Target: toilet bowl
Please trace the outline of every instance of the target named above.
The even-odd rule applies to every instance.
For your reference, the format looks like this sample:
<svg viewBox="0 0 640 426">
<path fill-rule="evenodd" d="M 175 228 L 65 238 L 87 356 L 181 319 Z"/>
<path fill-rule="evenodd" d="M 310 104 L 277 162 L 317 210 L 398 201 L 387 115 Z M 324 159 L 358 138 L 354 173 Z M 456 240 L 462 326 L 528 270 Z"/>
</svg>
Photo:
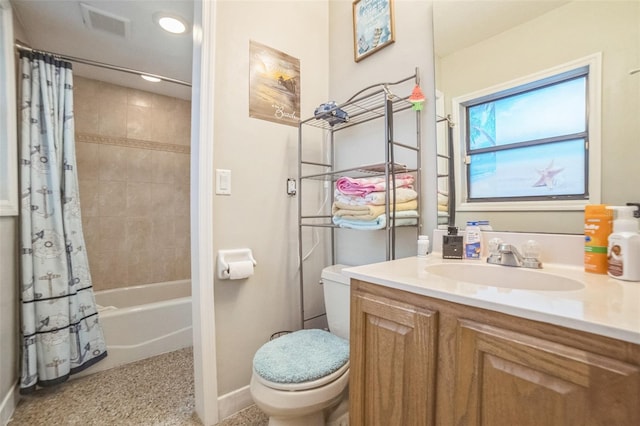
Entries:
<svg viewBox="0 0 640 426">
<path fill-rule="evenodd" d="M 349 353 L 349 279 L 340 273 L 344 265 L 333 265 L 322 270 L 322 277 L 328 326 L 331 332 L 315 329 L 300 330 L 275 339 L 262 346 L 254 355 L 253 370 L 250 385 L 250 391 L 255 404 L 268 415 L 270 426 L 324 426 L 329 418 L 337 420 L 331 424 L 345 425 L 348 412 Z"/>
</svg>

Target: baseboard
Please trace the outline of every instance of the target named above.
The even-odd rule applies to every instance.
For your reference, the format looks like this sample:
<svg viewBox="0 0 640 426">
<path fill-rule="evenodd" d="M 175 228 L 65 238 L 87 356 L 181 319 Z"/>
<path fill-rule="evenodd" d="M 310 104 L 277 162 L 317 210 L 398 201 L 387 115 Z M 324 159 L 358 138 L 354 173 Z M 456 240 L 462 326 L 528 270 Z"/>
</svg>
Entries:
<svg viewBox="0 0 640 426">
<path fill-rule="evenodd" d="M 0 425 L 6 426 L 8 422 L 11 418 L 14 412 L 19 400 L 19 393 L 18 384 L 16 381 L 16 385 L 11 387 L 3 399 L 0 405 Z"/>
<path fill-rule="evenodd" d="M 249 387 L 248 385 L 219 397 L 218 398 L 218 407 L 220 420 L 230 416 L 254 404 L 253 400 L 250 393 Z"/>
</svg>

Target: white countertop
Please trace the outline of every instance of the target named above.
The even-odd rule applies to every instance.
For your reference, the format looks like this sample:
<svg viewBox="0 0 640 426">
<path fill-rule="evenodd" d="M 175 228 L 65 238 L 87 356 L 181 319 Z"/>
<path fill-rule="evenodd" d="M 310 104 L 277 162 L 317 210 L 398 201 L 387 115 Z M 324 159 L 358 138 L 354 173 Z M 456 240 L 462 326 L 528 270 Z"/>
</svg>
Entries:
<svg viewBox="0 0 640 426">
<path fill-rule="evenodd" d="M 584 284 L 584 289 L 568 291 L 549 291 L 514 289 L 473 284 L 436 275 L 427 271 L 427 266 L 444 263 L 460 263 L 485 264 L 484 260 L 443 260 L 440 253 L 435 252 L 425 258 L 412 257 L 391 261 L 347 268 L 342 271 L 346 276 L 388 287 L 453 302 L 508 314 L 640 344 L 640 282 L 625 282 L 602 275 L 583 272 L 583 267 L 546 264 L 540 272 L 550 273 L 577 280 Z M 504 266 L 485 265 L 489 267 L 512 269 Z"/>
</svg>

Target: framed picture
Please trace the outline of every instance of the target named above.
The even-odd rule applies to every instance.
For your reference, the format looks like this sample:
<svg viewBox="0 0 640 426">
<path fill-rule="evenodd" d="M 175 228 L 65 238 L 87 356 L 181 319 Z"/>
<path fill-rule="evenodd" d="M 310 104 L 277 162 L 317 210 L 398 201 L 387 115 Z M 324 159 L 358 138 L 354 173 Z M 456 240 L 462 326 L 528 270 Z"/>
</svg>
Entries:
<svg viewBox="0 0 640 426">
<path fill-rule="evenodd" d="M 250 40 L 250 73 L 249 96 L 249 117 L 256 118 L 292 126 L 298 126 L 300 114 L 300 60 L 277 50 Z"/>
<path fill-rule="evenodd" d="M 357 62 L 394 42 L 393 0 L 357 0 L 353 2 L 353 23 L 354 45 L 354 60 Z"/>
</svg>

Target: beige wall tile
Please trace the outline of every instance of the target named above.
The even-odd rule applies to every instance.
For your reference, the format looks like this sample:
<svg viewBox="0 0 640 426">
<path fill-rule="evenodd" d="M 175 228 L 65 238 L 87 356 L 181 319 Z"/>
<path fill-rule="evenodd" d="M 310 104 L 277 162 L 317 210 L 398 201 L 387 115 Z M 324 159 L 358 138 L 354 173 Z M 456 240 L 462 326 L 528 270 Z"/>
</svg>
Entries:
<svg viewBox="0 0 640 426">
<path fill-rule="evenodd" d="M 159 184 L 151 183 L 152 204 L 153 214 L 161 216 L 174 216 L 174 190 L 173 185 Z"/>
<path fill-rule="evenodd" d="M 128 277 L 128 285 L 135 285 L 146 284 L 154 282 L 153 274 L 154 260 L 154 252 L 151 250 L 137 250 L 139 251 L 130 252 L 128 259 L 123 265 L 127 265 Z"/>
<path fill-rule="evenodd" d="M 153 151 L 152 156 L 152 174 L 151 182 L 156 183 L 165 183 L 170 184 L 174 183 L 175 179 L 174 165 L 173 165 L 176 154 L 164 151 Z"/>
<path fill-rule="evenodd" d="M 181 103 L 175 117 L 176 127 L 176 141 L 175 143 L 189 146 L 191 142 L 190 139 L 191 134 L 190 133 L 191 121 L 190 104 L 185 103 Z"/>
<path fill-rule="evenodd" d="M 172 216 L 157 215 L 152 217 L 152 241 L 153 247 L 176 247 L 176 222 Z"/>
<path fill-rule="evenodd" d="M 146 183 L 128 182 L 126 186 L 126 216 L 130 218 L 135 218 L 151 216 L 153 212 L 152 196 L 150 183 Z"/>
<path fill-rule="evenodd" d="M 128 93 L 128 89 L 125 87 L 105 82 L 98 82 L 98 95 L 100 100 L 99 103 L 103 105 L 107 105 L 114 106 L 122 108 L 127 105 Z"/>
<path fill-rule="evenodd" d="M 127 118 L 126 109 L 123 107 L 119 108 L 109 107 L 106 105 L 100 107 L 98 122 L 98 134 L 113 137 L 126 137 L 127 129 L 127 124 L 126 120 Z"/>
<path fill-rule="evenodd" d="M 97 81 L 74 76 L 74 86 L 73 93 L 74 101 L 75 131 L 83 133 L 98 133 L 98 111 L 99 99 L 97 95 L 99 84 Z"/>
<path fill-rule="evenodd" d="M 174 154 L 171 163 L 172 172 L 174 176 L 173 181 L 174 183 L 183 184 L 190 184 L 190 156 L 187 154 Z"/>
<path fill-rule="evenodd" d="M 117 182 L 103 181 L 99 187 L 99 215 L 102 217 L 108 217 L 117 216 L 122 217 L 126 215 L 126 182 Z"/>
<path fill-rule="evenodd" d="M 126 91 L 124 88 L 120 89 L 109 90 L 104 86 L 99 92 L 99 96 L 101 96 L 101 101 L 98 106 L 98 131 L 101 135 L 117 137 L 125 137 L 127 128 L 127 112 Z M 118 87 L 111 85 L 105 85 L 108 87 Z"/>
<path fill-rule="evenodd" d="M 151 138 L 155 141 L 165 143 L 176 143 L 174 135 L 175 121 L 171 113 L 169 112 L 158 109 L 154 109 L 152 124 L 152 129 Z"/>
<path fill-rule="evenodd" d="M 161 282 L 169 280 L 176 280 L 176 254 L 174 248 L 156 248 L 154 251 L 154 256 L 152 266 L 152 276 L 153 282 Z"/>
<path fill-rule="evenodd" d="M 78 176 L 79 180 L 92 179 L 99 179 L 99 149 L 100 145 L 90 143 L 76 142 L 76 160 L 78 171 Z"/>
<path fill-rule="evenodd" d="M 180 100 L 178 99 L 159 94 L 155 94 L 152 99 L 152 108 L 159 111 L 170 112 L 168 113 L 175 112 L 178 107 Z"/>
<path fill-rule="evenodd" d="M 127 101 L 129 105 L 134 105 L 142 107 L 146 107 L 151 108 L 153 100 L 153 94 L 149 92 L 129 88 L 127 91 Z"/>
<path fill-rule="evenodd" d="M 164 151 L 150 150 L 103 144 L 77 143 L 77 156 L 85 238 L 94 284 L 96 290 L 188 278 L 190 274 L 189 185 L 189 155 Z M 109 136 L 185 145 L 190 144 L 190 102 L 79 77 L 74 82 L 74 96 L 77 132 Z"/>
<path fill-rule="evenodd" d="M 125 161 L 126 165 L 126 178 L 128 182 L 152 182 L 153 170 L 153 154 L 155 151 L 143 149 L 130 148 L 127 157 Z"/>
<path fill-rule="evenodd" d="M 184 249 L 176 248 L 176 279 L 191 279 L 191 259 L 190 252 L 188 248 Z"/>
<path fill-rule="evenodd" d="M 153 115 L 152 108 L 134 105 L 127 105 L 127 126 L 126 137 L 131 139 L 150 140 L 152 134 L 151 127 Z"/>
<path fill-rule="evenodd" d="M 181 217 L 175 217 L 174 223 L 175 231 L 175 237 L 174 239 L 176 248 L 188 251 L 190 250 L 190 218 L 187 216 L 183 216 Z"/>
<path fill-rule="evenodd" d="M 126 181 L 127 173 L 127 157 L 131 148 L 129 148 L 113 145 L 104 145 L 102 143 L 99 147 L 99 179 L 102 181 Z"/>
<path fill-rule="evenodd" d="M 96 103 L 96 99 L 97 91 L 99 85 L 99 81 L 78 76 L 74 76 L 74 83 L 73 87 L 74 99 L 74 107 L 79 101 L 83 104 L 89 104 Z"/>
<path fill-rule="evenodd" d="M 174 187 L 174 193 L 173 197 L 174 207 L 173 209 L 175 216 L 182 217 L 188 217 L 190 213 L 189 203 L 190 203 L 189 184 L 176 184 Z"/>
<path fill-rule="evenodd" d="M 126 223 L 124 218 L 116 217 L 101 217 L 99 221 L 99 230 L 98 235 L 99 239 L 98 248 L 98 253 L 103 253 L 113 251 L 126 251 Z"/>
<path fill-rule="evenodd" d="M 90 179 L 79 180 L 80 198 L 80 202 L 82 214 L 83 217 L 95 217 L 99 216 L 99 193 L 100 183 L 98 180 Z"/>
<path fill-rule="evenodd" d="M 152 220 L 146 217 L 132 218 L 126 218 L 126 251 L 152 250 L 155 249 L 153 243 L 152 224 Z"/>
<path fill-rule="evenodd" d="M 128 276 L 127 263 L 130 256 L 128 252 L 124 251 L 118 251 L 115 250 L 102 252 L 95 261 L 90 260 L 91 270 L 94 286 L 94 290 L 98 291 L 115 288 L 121 288 L 127 286 Z"/>
<path fill-rule="evenodd" d="M 97 259 L 99 255 L 100 246 L 99 248 L 100 239 L 99 234 L 100 217 L 87 217 L 83 216 L 82 220 L 83 228 L 83 232 L 87 254 L 90 260 L 90 266 L 91 264 L 91 259 Z"/>
</svg>

